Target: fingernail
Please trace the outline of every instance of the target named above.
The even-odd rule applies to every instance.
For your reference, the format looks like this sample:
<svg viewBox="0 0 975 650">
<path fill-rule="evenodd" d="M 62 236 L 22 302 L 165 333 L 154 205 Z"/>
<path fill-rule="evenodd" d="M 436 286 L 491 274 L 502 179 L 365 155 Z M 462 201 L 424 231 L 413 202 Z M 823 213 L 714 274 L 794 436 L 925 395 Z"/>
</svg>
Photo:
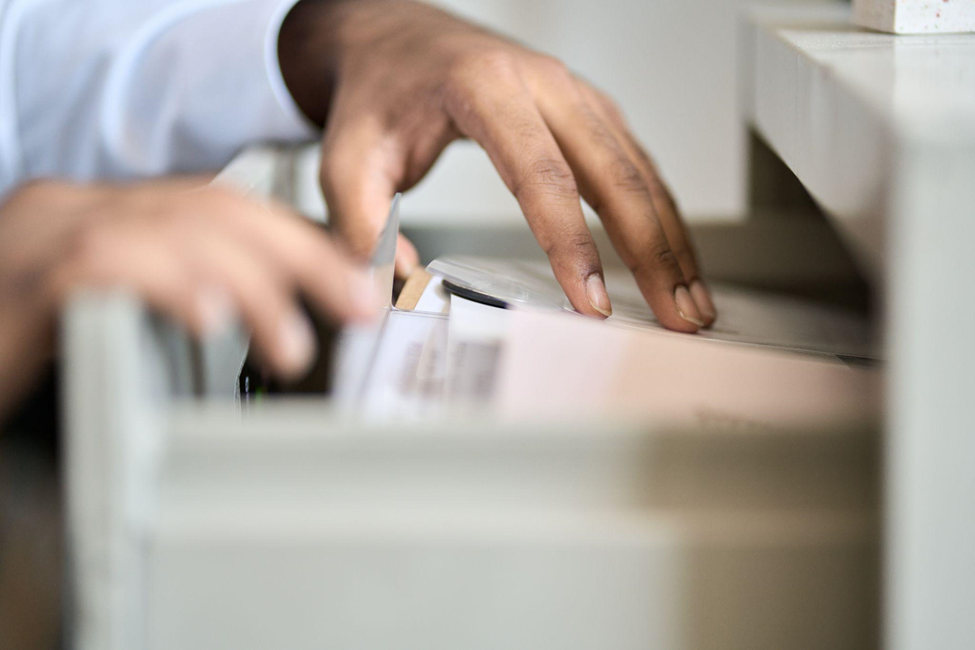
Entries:
<svg viewBox="0 0 975 650">
<path fill-rule="evenodd" d="M 717 316 L 716 309 L 710 294 L 703 282 L 699 280 L 694 280 L 690 286 L 690 293 L 704 320 L 709 325 L 714 322 Z"/>
<path fill-rule="evenodd" d="M 279 333 L 279 357 L 283 366 L 282 370 L 289 375 L 298 375 L 311 364 L 316 345 L 314 332 L 306 317 L 302 314 L 296 312 L 283 321 Z"/>
<path fill-rule="evenodd" d="M 586 285 L 586 289 L 587 297 L 591 306 L 597 311 L 608 318 L 612 313 L 612 306 L 603 280 L 600 274 L 594 273 L 587 278 Z"/>
<path fill-rule="evenodd" d="M 704 327 L 704 323 L 701 319 L 701 316 L 688 290 L 683 284 L 676 288 L 674 295 L 676 306 L 679 314 L 683 319 L 700 327 Z"/>
<path fill-rule="evenodd" d="M 373 317 L 385 306 L 377 294 L 375 282 L 370 273 L 354 272 L 348 276 L 348 298 L 351 309 L 357 317 L 366 318 Z"/>
<path fill-rule="evenodd" d="M 221 333 L 228 329 L 236 317 L 236 310 L 233 302 L 227 292 L 219 288 L 213 287 L 208 287 L 198 291 L 195 298 L 197 311 L 204 334 L 212 335 Z"/>
</svg>

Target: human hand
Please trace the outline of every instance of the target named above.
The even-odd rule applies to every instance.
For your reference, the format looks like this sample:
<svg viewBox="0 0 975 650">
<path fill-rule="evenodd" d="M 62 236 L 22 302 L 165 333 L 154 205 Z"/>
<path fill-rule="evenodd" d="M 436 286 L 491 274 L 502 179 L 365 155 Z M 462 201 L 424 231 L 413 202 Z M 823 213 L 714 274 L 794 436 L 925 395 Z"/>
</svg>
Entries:
<svg viewBox="0 0 975 650">
<path fill-rule="evenodd" d="M 304 0 L 291 11 L 281 30 L 279 49 L 282 73 L 296 101 L 308 116 L 324 126 L 322 184 L 335 231 L 360 255 L 367 255 L 376 242 L 391 196 L 416 184 L 429 170 L 442 151 L 452 140 L 467 136 L 480 144 L 517 200 L 574 309 L 599 318 L 612 312 L 596 246 L 583 218 L 580 196 L 597 212 L 622 259 L 632 271 L 645 298 L 662 326 L 690 333 L 715 321 L 715 307 L 700 275 L 692 243 L 669 191 L 612 101 L 555 60 L 429 6 L 405 0 Z M 397 256 L 400 270 L 417 260 L 411 246 Z"/>
<path fill-rule="evenodd" d="M 251 331 L 255 347 L 272 371 L 288 379 L 299 374 L 313 361 L 315 342 L 312 328 L 295 300 L 301 292 L 318 310 L 336 320 L 371 318 L 378 304 L 372 282 L 312 224 L 279 207 L 260 204 L 223 189 L 206 188 L 187 181 L 168 181 L 128 186 L 80 186 L 44 181 L 22 187 L 0 207 L 0 414 L 26 392 L 53 353 L 57 314 L 71 293 L 79 287 L 121 287 L 136 293 L 150 306 L 180 322 L 198 337 L 214 333 L 230 325 L 238 313 Z"/>
</svg>

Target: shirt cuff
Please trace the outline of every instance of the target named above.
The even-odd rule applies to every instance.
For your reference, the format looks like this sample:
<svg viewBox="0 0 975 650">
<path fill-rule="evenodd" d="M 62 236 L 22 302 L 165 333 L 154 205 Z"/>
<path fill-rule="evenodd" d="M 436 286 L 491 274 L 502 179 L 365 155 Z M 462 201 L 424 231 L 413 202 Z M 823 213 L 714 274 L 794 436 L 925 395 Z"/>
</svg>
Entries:
<svg viewBox="0 0 975 650">
<path fill-rule="evenodd" d="M 289 121 L 293 123 L 293 127 L 307 139 L 313 139 L 321 136 L 321 130 L 301 111 L 287 87 L 282 74 L 278 54 L 278 46 L 280 31 L 284 20 L 290 11 L 301 0 L 282 0 L 275 5 L 272 5 L 272 12 L 269 19 L 265 41 L 265 66 L 269 84 L 274 95 L 279 105 Z"/>
</svg>

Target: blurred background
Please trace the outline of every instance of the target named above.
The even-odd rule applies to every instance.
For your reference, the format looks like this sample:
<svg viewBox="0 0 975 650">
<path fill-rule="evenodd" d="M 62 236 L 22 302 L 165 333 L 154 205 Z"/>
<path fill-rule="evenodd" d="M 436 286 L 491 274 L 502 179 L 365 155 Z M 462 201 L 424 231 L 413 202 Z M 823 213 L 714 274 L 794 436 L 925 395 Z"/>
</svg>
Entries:
<svg viewBox="0 0 975 650">
<path fill-rule="evenodd" d="M 511 35 L 532 47 L 554 55 L 618 100 L 633 128 L 655 159 L 689 221 L 730 221 L 742 218 L 745 207 L 746 134 L 737 108 L 736 73 L 738 25 L 743 9 L 756 3 L 743 0 L 441 0 L 432 3 Z M 441 222 L 510 226 L 522 221 L 516 204 L 492 170 L 486 155 L 470 142 L 452 144 L 429 177 L 409 195 L 403 209 L 406 226 Z M 831 0 L 766 0 L 763 4 L 815 4 Z"/>
</svg>

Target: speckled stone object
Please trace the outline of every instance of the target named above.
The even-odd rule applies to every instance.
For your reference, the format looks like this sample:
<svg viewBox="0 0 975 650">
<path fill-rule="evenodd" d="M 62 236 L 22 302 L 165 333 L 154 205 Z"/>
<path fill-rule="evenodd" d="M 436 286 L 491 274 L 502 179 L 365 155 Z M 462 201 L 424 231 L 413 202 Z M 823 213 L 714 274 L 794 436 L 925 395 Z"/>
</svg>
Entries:
<svg viewBox="0 0 975 650">
<path fill-rule="evenodd" d="M 853 22 L 858 25 L 885 32 L 905 34 L 975 32 L 975 0 L 853 0 Z"/>
</svg>

